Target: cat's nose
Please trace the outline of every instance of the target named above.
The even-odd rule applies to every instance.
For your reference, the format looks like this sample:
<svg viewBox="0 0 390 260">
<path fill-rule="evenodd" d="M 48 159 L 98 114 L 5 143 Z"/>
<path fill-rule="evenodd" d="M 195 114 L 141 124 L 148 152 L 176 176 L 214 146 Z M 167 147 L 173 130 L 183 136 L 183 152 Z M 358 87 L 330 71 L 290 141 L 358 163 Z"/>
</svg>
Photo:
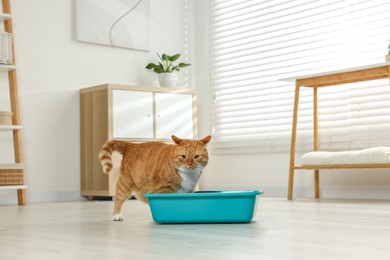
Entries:
<svg viewBox="0 0 390 260">
<path fill-rule="evenodd" d="M 188 165 L 192 166 L 193 165 L 193 161 L 191 160 L 192 161 L 188 161 Z"/>
</svg>

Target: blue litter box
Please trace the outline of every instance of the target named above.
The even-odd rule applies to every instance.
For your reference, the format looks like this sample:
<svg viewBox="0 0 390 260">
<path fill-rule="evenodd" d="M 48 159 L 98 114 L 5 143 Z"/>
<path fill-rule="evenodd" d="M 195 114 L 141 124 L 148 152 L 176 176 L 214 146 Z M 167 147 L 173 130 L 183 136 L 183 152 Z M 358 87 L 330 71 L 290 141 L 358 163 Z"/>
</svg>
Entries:
<svg viewBox="0 0 390 260">
<path fill-rule="evenodd" d="M 251 191 L 200 191 L 192 193 L 149 194 L 143 194 L 148 198 L 151 211 L 154 221 L 160 223 L 241 223 L 250 222 L 256 213 L 256 203 L 259 195 L 264 192 L 257 190 Z"/>
</svg>

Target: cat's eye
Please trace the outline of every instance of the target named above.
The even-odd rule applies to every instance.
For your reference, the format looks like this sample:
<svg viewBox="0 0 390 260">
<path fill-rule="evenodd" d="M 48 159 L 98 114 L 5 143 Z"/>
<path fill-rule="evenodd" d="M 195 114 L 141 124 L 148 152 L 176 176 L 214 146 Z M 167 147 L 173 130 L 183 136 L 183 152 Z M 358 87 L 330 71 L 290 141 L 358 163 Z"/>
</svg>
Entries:
<svg viewBox="0 0 390 260">
<path fill-rule="evenodd" d="M 186 155 L 182 155 L 182 159 L 185 159 L 183 160 L 187 159 L 187 156 Z"/>
<path fill-rule="evenodd" d="M 199 157 L 199 155 L 196 155 L 195 154 L 194 159 L 198 159 Z"/>
</svg>

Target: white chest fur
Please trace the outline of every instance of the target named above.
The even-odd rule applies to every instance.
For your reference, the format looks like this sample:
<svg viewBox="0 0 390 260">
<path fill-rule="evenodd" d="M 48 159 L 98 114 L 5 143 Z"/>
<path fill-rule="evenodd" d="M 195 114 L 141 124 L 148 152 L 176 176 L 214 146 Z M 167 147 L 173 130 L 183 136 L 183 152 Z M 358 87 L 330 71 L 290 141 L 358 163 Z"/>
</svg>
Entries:
<svg viewBox="0 0 390 260">
<path fill-rule="evenodd" d="M 182 179 L 182 181 L 181 185 L 177 191 L 179 193 L 185 193 L 192 192 L 200 177 L 203 169 L 203 167 L 199 166 L 198 168 L 194 169 L 187 169 L 182 167 L 178 168 L 179 173 Z"/>
</svg>

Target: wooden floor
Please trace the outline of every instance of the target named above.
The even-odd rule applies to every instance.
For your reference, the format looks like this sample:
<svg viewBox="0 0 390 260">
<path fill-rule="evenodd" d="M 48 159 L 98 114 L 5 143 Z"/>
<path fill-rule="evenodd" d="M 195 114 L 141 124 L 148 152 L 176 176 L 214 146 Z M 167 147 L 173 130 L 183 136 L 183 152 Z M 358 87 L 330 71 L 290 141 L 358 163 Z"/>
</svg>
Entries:
<svg viewBox="0 0 390 260">
<path fill-rule="evenodd" d="M 324 200 L 316 201 L 311 199 L 288 201 L 284 199 L 273 199 L 260 197 L 257 214 L 253 222 L 246 224 L 187 224 L 163 225 L 154 223 L 147 205 L 137 201 L 128 201 L 124 206 L 125 221 L 121 222 L 111 222 L 112 201 L 96 201 L 31 204 L 24 206 L 0 205 L 0 260 L 27 259 L 107 259 L 111 260 L 122 259 L 216 259 L 338 259 L 363 259 L 367 260 L 390 259 L 390 201 L 366 201 Z"/>
</svg>

